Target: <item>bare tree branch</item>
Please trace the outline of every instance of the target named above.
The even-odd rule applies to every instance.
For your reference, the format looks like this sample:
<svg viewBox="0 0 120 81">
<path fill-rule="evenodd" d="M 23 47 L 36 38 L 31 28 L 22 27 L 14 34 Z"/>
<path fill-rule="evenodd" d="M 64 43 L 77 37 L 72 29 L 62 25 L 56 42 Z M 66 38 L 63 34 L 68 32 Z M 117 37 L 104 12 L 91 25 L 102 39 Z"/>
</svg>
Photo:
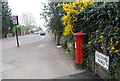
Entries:
<svg viewBox="0 0 120 81">
<path fill-rule="evenodd" d="M 34 19 L 33 14 L 29 13 L 23 13 L 21 17 L 21 20 L 23 24 L 27 26 L 34 25 L 35 23 L 35 17 Z"/>
</svg>

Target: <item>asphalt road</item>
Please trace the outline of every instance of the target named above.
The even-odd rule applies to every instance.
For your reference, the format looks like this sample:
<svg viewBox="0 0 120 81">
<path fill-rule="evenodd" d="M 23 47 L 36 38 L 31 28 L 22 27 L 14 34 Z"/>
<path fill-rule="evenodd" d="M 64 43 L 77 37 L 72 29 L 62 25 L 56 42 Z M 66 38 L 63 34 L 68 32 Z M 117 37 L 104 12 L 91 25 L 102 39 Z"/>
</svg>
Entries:
<svg viewBox="0 0 120 81">
<path fill-rule="evenodd" d="M 58 48 L 57 49 L 56 44 L 51 35 L 47 33 L 45 36 L 33 35 L 20 36 L 19 38 L 20 42 L 20 47 L 16 47 L 16 42 L 15 37 L 7 39 L 3 39 L 1 50 L 2 50 L 2 68 L 3 66 L 2 73 L 2 78 L 5 79 L 53 79 L 65 76 L 67 76 L 75 74 L 84 72 L 84 70 L 80 68 L 76 68 L 74 64 L 74 62 L 70 56 L 70 54 L 66 54 L 65 51 L 64 52 L 62 48 Z"/>
<path fill-rule="evenodd" d="M 26 44 L 34 42 L 41 40 L 44 36 L 40 36 L 39 34 L 32 34 L 30 35 L 18 36 L 19 40 L 19 42 L 20 46 Z M 16 47 L 17 45 L 16 41 L 16 37 L 12 37 L 10 38 L 6 38 L 8 39 L 5 38 L 0 40 L 2 40 L 2 44 L 0 44 L 0 50 L 3 50 L 9 48 Z"/>
</svg>

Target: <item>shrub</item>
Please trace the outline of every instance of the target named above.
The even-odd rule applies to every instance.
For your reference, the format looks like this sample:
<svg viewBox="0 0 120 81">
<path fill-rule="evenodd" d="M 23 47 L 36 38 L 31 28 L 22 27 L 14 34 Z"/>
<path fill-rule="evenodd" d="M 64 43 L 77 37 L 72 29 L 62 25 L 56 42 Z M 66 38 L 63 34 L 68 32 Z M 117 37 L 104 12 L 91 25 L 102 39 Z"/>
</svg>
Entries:
<svg viewBox="0 0 120 81">
<path fill-rule="evenodd" d="M 85 58 L 84 62 L 85 62 L 87 67 L 91 66 L 87 63 L 89 63 L 89 59 L 91 59 L 91 56 L 94 55 L 96 50 L 97 50 L 101 52 L 110 57 L 110 73 L 113 77 L 118 79 L 117 70 L 117 63 L 119 62 L 120 58 L 120 21 L 119 23 L 120 19 L 120 2 L 111 2 L 107 3 L 94 3 L 94 6 L 90 6 L 88 7 L 78 14 L 75 14 L 75 16 L 77 19 L 74 23 L 74 27 L 78 29 L 75 29 L 75 32 L 82 32 L 87 33 L 87 36 L 85 42 Z"/>
</svg>

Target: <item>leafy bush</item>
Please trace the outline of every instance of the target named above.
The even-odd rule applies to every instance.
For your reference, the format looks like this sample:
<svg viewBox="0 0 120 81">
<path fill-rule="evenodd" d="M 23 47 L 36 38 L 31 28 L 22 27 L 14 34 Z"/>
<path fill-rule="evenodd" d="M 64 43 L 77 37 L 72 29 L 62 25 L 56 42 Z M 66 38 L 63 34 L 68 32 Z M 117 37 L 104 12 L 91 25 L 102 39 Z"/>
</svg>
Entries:
<svg viewBox="0 0 120 81">
<path fill-rule="evenodd" d="M 27 27 L 20 25 L 16 25 L 18 26 L 14 26 L 11 31 L 11 33 L 15 33 L 16 31 L 16 27 L 18 30 L 19 31 L 28 31 L 27 28 Z"/>
<path fill-rule="evenodd" d="M 91 57 L 95 52 L 97 50 L 101 52 L 110 57 L 110 73 L 113 77 L 114 78 L 118 78 L 117 71 L 117 63 L 119 62 L 120 58 L 120 21 L 120 2 L 111 2 L 109 3 L 94 3 L 94 6 L 90 6 L 88 7 L 78 14 L 75 14 L 75 17 L 78 19 L 73 23 L 75 23 L 74 25 L 75 29 L 76 27 L 75 32 L 82 32 L 87 33 L 87 36 L 85 42 L 85 58 L 84 62 L 85 62 L 87 67 L 91 66 L 87 63 L 89 63 L 89 59 L 91 59 Z"/>
</svg>

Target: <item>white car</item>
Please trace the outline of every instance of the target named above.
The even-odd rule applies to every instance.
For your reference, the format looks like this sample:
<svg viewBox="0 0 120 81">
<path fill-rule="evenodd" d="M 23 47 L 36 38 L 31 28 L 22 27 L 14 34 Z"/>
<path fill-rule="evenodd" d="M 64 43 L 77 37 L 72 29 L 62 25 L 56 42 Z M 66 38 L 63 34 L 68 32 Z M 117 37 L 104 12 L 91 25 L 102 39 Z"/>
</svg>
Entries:
<svg viewBox="0 0 120 81">
<path fill-rule="evenodd" d="M 39 32 L 34 32 L 34 34 L 40 34 L 40 30 Z"/>
<path fill-rule="evenodd" d="M 40 34 L 41 35 L 45 35 L 46 34 L 45 31 L 41 31 Z"/>
</svg>

